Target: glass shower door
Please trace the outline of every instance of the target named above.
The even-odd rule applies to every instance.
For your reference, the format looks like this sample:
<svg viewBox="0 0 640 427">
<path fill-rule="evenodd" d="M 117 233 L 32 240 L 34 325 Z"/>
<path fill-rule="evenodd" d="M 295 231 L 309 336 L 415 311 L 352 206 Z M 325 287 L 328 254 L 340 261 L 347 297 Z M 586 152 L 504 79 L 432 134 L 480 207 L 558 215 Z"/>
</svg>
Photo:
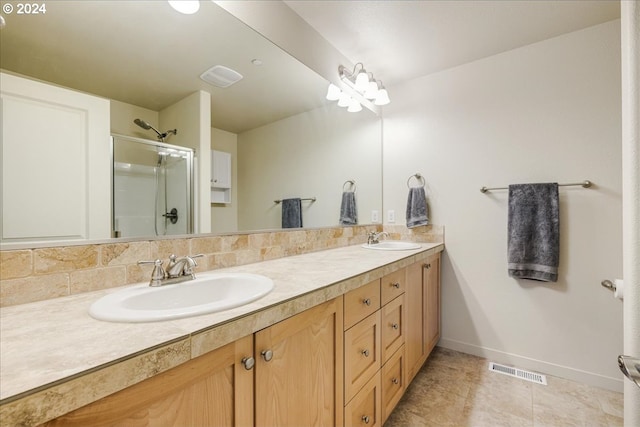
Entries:
<svg viewBox="0 0 640 427">
<path fill-rule="evenodd" d="M 193 151 L 187 148 L 136 138 L 113 135 L 112 139 L 113 155 L 113 207 L 112 236 L 117 237 L 143 237 L 188 234 L 193 232 L 193 222 L 192 218 L 193 206 L 192 190 L 193 180 Z"/>
</svg>

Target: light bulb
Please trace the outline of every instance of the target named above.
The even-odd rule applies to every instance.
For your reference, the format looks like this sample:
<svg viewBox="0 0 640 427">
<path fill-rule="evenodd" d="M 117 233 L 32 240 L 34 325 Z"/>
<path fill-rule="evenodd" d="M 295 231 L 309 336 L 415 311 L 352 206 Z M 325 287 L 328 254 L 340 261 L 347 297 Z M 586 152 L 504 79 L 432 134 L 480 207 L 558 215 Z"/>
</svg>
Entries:
<svg viewBox="0 0 640 427">
<path fill-rule="evenodd" d="M 355 81 L 355 89 L 359 91 L 359 92 L 363 92 L 367 89 L 369 82 L 369 78 L 365 70 L 363 68 L 358 74 Z"/>
<path fill-rule="evenodd" d="M 385 88 L 383 86 L 383 88 L 379 90 L 374 102 L 375 105 L 377 105 L 381 106 L 386 105 L 390 103 L 390 100 L 387 92 Z"/>
<path fill-rule="evenodd" d="M 347 107 L 349 106 L 351 101 L 351 97 L 347 94 L 343 92 L 340 95 L 337 105 L 341 107 Z"/>
<path fill-rule="evenodd" d="M 335 85 L 332 83 L 330 83 L 328 89 L 326 97 L 327 100 L 336 101 L 334 100 L 339 100 L 341 94 L 341 90 Z"/>
<path fill-rule="evenodd" d="M 368 83 L 367 89 L 364 94 L 364 97 L 368 99 L 374 99 L 377 97 L 378 91 L 378 85 L 376 81 L 372 81 Z"/>
<path fill-rule="evenodd" d="M 184 14 L 193 14 L 198 11 L 200 6 L 199 1 L 185 0 L 169 0 L 168 2 L 171 6 L 173 8 L 177 11 Z"/>
<path fill-rule="evenodd" d="M 347 110 L 349 112 L 358 112 L 362 110 L 362 107 L 360 103 L 356 100 L 352 98 L 350 102 L 349 106 Z"/>
</svg>

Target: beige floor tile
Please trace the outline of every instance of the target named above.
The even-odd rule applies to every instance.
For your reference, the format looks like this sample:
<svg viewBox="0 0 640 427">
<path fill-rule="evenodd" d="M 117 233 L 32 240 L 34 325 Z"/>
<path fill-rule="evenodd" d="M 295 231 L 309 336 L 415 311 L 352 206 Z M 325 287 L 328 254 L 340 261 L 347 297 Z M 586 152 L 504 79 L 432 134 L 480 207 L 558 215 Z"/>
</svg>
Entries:
<svg viewBox="0 0 640 427">
<path fill-rule="evenodd" d="M 488 360 L 447 349 L 436 348 L 414 380 L 387 422 L 384 427 L 454 427 L 522 427 L 526 426 L 537 427 L 623 427 L 622 394 L 597 388 L 547 375 L 548 386 L 541 385 L 489 371 Z"/>
</svg>

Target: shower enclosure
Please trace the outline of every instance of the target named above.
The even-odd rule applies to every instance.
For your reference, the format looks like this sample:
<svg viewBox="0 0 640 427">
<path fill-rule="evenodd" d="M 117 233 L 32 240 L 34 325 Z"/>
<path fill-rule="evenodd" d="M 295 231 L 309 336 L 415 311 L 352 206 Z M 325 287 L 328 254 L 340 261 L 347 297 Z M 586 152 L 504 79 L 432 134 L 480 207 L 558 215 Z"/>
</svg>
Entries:
<svg viewBox="0 0 640 427">
<path fill-rule="evenodd" d="M 112 217 L 112 237 L 140 237 L 187 234 L 193 233 L 193 150 L 187 148 L 149 140 L 118 135 L 112 135 L 113 178 L 112 185 L 113 208 Z"/>
</svg>

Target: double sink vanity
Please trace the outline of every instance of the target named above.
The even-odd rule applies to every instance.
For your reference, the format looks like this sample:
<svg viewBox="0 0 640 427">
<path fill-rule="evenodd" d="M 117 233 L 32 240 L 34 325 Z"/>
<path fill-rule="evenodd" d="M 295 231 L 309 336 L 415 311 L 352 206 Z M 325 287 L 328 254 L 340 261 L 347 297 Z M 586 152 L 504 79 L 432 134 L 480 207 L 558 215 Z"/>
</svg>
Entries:
<svg viewBox="0 0 640 427">
<path fill-rule="evenodd" d="M 444 244 L 381 241 L 380 245 L 355 245 L 200 273 L 193 281 L 157 287 L 140 284 L 4 308 L 2 312 L 2 379 L 0 420 L 8 425 L 84 426 L 115 425 L 283 425 L 382 426 L 436 343 L 440 332 L 440 254 Z"/>
</svg>

